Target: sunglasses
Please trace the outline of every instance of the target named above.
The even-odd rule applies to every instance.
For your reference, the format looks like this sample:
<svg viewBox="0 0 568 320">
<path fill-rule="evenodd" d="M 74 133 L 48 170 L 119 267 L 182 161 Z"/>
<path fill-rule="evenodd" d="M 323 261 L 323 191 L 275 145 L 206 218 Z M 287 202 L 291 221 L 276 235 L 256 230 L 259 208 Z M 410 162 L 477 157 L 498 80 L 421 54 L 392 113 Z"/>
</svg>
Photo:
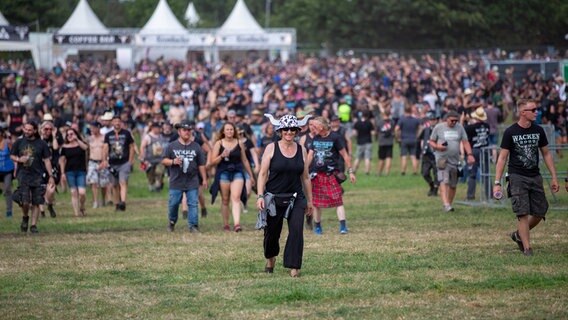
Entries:
<svg viewBox="0 0 568 320">
<path fill-rule="evenodd" d="M 299 129 L 297 128 L 282 128 L 284 129 L 280 129 L 284 132 L 293 132 L 295 133 L 299 131 Z"/>
<path fill-rule="evenodd" d="M 530 109 L 522 110 L 525 111 L 535 113 L 537 112 L 538 108 L 534 108 Z"/>
<path fill-rule="evenodd" d="M 456 123 L 459 121 L 456 119 L 450 119 L 449 122 L 452 123 Z"/>
</svg>

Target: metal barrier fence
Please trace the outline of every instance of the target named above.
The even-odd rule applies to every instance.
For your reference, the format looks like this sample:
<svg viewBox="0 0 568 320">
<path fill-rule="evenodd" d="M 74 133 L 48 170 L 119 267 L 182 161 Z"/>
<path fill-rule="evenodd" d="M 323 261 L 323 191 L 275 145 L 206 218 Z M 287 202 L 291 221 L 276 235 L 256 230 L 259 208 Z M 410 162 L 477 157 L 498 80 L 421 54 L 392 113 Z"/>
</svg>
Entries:
<svg viewBox="0 0 568 320">
<path fill-rule="evenodd" d="M 495 164 L 499 150 L 497 146 L 482 148 L 479 155 L 480 163 L 476 181 L 476 193 L 475 200 L 455 201 L 457 203 L 472 206 L 481 206 L 499 208 L 506 207 L 510 207 L 510 200 L 505 196 L 500 200 L 494 199 L 492 194 L 493 182 L 495 179 Z M 565 157 L 568 157 L 568 145 L 556 145 L 551 142 L 549 149 L 553 156 L 554 161 L 560 186 L 560 192 L 565 192 L 563 187 L 564 177 L 568 177 L 568 162 Z M 550 192 L 551 182 L 551 176 L 540 154 L 539 164 L 540 166 L 540 172 L 545 182 L 544 186 L 546 191 L 550 206 L 550 210 L 568 210 L 568 203 L 562 203 L 558 198 L 557 194 Z M 506 189 L 507 183 L 503 180 L 503 188 Z M 558 155 L 563 153 L 563 158 Z M 505 173 L 507 168 L 505 166 Z"/>
</svg>

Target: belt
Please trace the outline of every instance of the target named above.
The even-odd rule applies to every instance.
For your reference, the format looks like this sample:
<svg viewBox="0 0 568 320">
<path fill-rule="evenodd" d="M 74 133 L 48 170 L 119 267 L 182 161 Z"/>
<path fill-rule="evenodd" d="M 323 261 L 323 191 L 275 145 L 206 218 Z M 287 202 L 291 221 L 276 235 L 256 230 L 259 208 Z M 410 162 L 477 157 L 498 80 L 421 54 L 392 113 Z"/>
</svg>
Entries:
<svg viewBox="0 0 568 320">
<path fill-rule="evenodd" d="M 101 160 L 97 160 L 89 159 L 89 162 L 99 163 L 103 161 Z"/>
</svg>

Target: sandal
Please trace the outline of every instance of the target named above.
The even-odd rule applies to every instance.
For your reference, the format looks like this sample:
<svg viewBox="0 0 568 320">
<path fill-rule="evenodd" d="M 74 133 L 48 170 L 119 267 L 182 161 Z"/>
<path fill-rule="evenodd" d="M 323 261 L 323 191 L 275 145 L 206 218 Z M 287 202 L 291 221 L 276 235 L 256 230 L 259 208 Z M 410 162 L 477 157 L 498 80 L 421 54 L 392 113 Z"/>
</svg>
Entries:
<svg viewBox="0 0 568 320">
<path fill-rule="evenodd" d="M 301 276 L 300 275 L 300 269 L 291 269 L 290 272 L 290 276 L 294 278 Z"/>
</svg>

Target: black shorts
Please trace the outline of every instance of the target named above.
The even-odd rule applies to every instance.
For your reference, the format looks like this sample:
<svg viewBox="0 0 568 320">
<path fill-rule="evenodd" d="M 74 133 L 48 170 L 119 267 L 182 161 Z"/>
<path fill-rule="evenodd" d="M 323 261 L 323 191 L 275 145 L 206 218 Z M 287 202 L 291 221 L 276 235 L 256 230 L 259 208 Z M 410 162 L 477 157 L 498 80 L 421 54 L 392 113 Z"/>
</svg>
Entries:
<svg viewBox="0 0 568 320">
<path fill-rule="evenodd" d="M 517 217 L 528 215 L 538 216 L 544 218 L 547 212 L 549 206 L 545 194 L 543 186 L 543 180 L 542 176 L 529 177 L 517 174 L 510 174 L 509 177 L 508 193 L 511 200 L 513 212 L 517 215 Z"/>
<path fill-rule="evenodd" d="M 34 186 L 20 185 L 18 188 L 18 192 L 21 192 L 21 200 L 22 204 L 41 205 L 45 203 L 44 196 L 46 192 L 46 185 Z"/>
<path fill-rule="evenodd" d="M 383 160 L 387 158 L 392 158 L 393 150 L 393 146 L 391 145 L 389 146 L 379 146 L 378 152 L 378 156 L 379 160 Z"/>
</svg>

